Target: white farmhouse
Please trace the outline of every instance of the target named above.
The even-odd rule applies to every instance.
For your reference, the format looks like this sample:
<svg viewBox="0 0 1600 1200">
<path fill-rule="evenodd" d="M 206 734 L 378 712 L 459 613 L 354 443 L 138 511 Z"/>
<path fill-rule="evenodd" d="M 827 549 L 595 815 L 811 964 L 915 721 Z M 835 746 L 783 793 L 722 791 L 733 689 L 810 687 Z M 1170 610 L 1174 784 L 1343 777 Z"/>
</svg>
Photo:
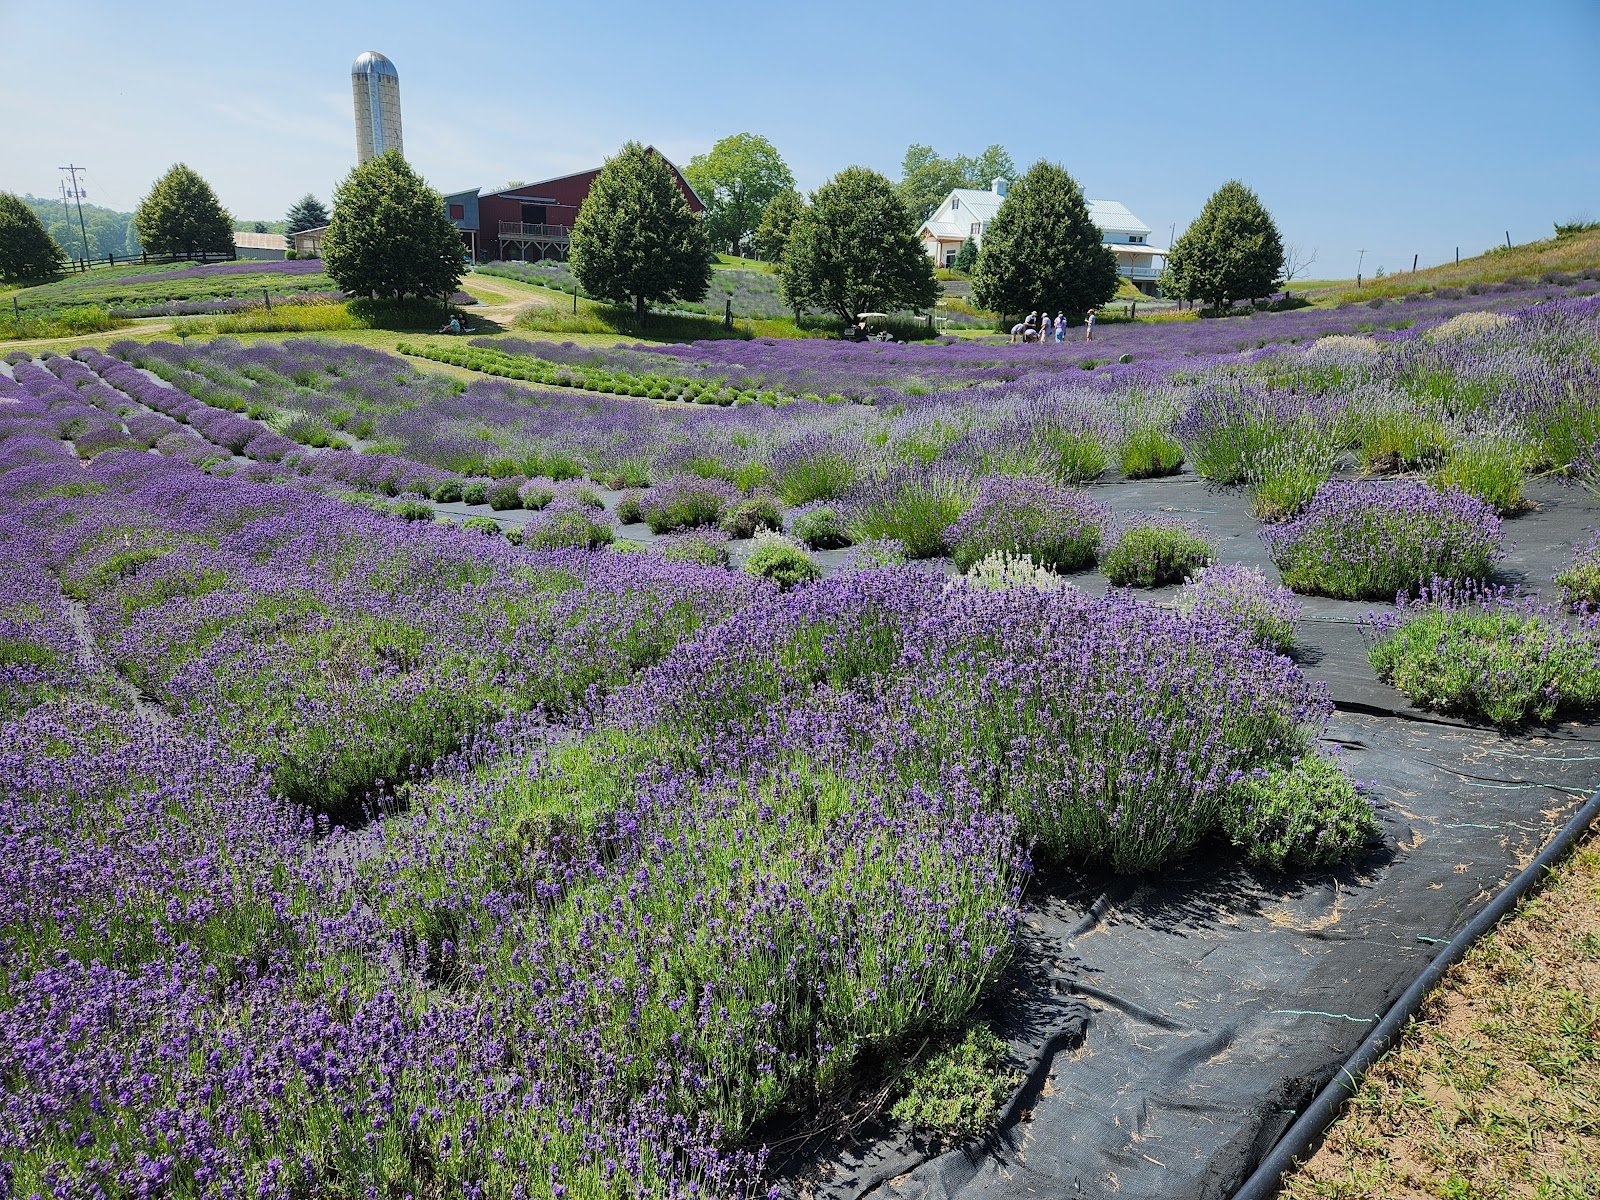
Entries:
<svg viewBox="0 0 1600 1200">
<path fill-rule="evenodd" d="M 939 267 L 952 267 L 963 243 L 969 236 L 981 247 L 982 238 L 1006 194 L 1007 180 L 996 178 L 990 190 L 954 189 L 921 227 L 918 235 L 925 249 Z M 1103 243 L 1117 256 L 1119 273 L 1145 292 L 1153 294 L 1162 271 L 1167 250 L 1149 243 L 1152 230 L 1119 201 L 1087 200 L 1089 218 L 1101 231 Z"/>
</svg>

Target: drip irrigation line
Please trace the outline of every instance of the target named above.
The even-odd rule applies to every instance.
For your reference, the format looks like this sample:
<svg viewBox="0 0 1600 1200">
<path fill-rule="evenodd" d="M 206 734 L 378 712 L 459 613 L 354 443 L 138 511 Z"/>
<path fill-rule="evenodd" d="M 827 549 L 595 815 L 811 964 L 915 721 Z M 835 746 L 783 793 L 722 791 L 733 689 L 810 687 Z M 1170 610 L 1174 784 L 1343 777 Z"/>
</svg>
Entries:
<svg viewBox="0 0 1600 1200">
<path fill-rule="evenodd" d="M 1562 858 L 1600 815 L 1600 789 L 1596 790 L 1528 866 L 1515 876 L 1477 917 L 1450 939 L 1338 1071 L 1326 1087 L 1310 1103 L 1236 1192 L 1231 1200 L 1270 1200 L 1278 1194 L 1284 1175 L 1308 1155 L 1353 1095 L 1365 1074 L 1393 1044 L 1447 970 L 1462 959 L 1475 942 L 1494 927 L 1538 883 L 1553 864 Z"/>
</svg>

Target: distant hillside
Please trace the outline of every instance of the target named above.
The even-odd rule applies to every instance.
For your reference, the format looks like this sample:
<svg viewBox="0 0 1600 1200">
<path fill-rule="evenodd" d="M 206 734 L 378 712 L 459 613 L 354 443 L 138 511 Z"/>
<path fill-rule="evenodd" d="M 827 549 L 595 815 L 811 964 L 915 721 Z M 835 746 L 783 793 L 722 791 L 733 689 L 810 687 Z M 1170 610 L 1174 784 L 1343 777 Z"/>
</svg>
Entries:
<svg viewBox="0 0 1600 1200">
<path fill-rule="evenodd" d="M 70 205 L 64 210 L 62 201 L 58 198 L 46 198 L 24 195 L 23 200 L 70 257 L 83 258 L 83 232 L 87 233 L 90 259 L 104 258 L 111 254 L 119 256 L 139 253 L 141 248 L 133 223 L 133 214 L 120 212 L 88 203 L 82 205 L 83 230 L 80 230 L 77 205 Z"/>
<path fill-rule="evenodd" d="M 1368 300 L 1448 287 L 1466 287 L 1476 284 L 1495 283 L 1514 278 L 1534 280 L 1549 272 L 1574 273 L 1600 269 L 1600 226 L 1509 248 L 1497 247 L 1477 256 L 1416 271 L 1391 274 L 1379 279 L 1366 279 L 1358 290 L 1352 280 L 1313 286 L 1309 293 L 1319 300 Z"/>
</svg>

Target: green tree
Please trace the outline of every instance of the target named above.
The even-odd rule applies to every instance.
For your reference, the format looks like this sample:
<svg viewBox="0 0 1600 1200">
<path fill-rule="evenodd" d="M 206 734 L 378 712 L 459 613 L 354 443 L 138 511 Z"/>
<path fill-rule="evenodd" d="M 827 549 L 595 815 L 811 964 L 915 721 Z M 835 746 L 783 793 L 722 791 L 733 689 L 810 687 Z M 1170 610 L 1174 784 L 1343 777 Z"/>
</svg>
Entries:
<svg viewBox="0 0 1600 1200">
<path fill-rule="evenodd" d="M 329 222 L 329 214 L 326 208 L 313 194 L 307 193 L 292 206 L 285 217 L 285 236 L 292 246 L 293 235 L 300 231 L 326 226 Z"/>
<path fill-rule="evenodd" d="M 768 205 L 777 195 L 794 189 L 793 175 L 773 144 L 763 136 L 741 132 L 718 140 L 707 154 L 693 156 L 683 174 L 706 204 L 705 225 L 712 245 L 739 254 L 758 225 Z"/>
<path fill-rule="evenodd" d="M 1043 307 L 1067 313 L 1074 319 L 1109 300 L 1119 287 L 1115 255 L 1102 244 L 1100 229 L 1091 221 L 1081 189 L 1063 168 L 1040 160 L 1013 185 L 987 228 L 972 276 L 973 298 L 982 306 L 1004 314 L 1016 314 Z"/>
<path fill-rule="evenodd" d="M 650 303 L 672 299 L 700 300 L 707 292 L 711 276 L 711 255 L 703 220 L 692 210 L 671 168 L 657 152 L 631 141 L 602 167 L 577 215 L 571 234 L 570 269 L 586 292 L 619 304 L 631 302 L 642 325 Z"/>
<path fill-rule="evenodd" d="M 1163 294 L 1176 298 L 1201 300 L 1210 309 L 1223 309 L 1236 300 L 1265 296 L 1275 289 L 1284 266 L 1284 249 L 1278 228 L 1255 192 L 1236 179 L 1223 184 L 1207 201 L 1197 218 L 1171 248 L 1161 282 Z"/>
<path fill-rule="evenodd" d="M 929 218 L 952 189 L 969 186 L 965 168 L 959 161 L 942 157 L 929 145 L 913 144 L 908 148 L 902 163 L 901 181 L 894 188 L 907 209 L 913 231 Z"/>
<path fill-rule="evenodd" d="M 145 249 L 155 254 L 233 254 L 234 246 L 231 216 L 220 204 L 210 185 L 187 165 L 178 163 L 159 179 L 137 207 L 134 218 L 140 241 Z"/>
<path fill-rule="evenodd" d="M 333 209 L 322 245 L 325 271 L 343 291 L 352 295 L 380 298 L 437 297 L 453 292 L 463 273 L 464 248 L 458 232 L 445 216 L 443 196 L 428 186 L 397 151 L 388 151 L 353 169 L 335 190 Z"/>
<path fill-rule="evenodd" d="M 939 293 L 931 260 L 919 244 L 908 210 L 888 179 L 866 167 L 848 167 L 818 189 L 793 225 L 778 273 L 788 303 L 797 309 L 808 307 L 833 312 L 851 324 L 860 312 L 932 306 Z"/>
<path fill-rule="evenodd" d="M 0 192 L 0 278 L 10 282 L 22 282 L 48 278 L 60 271 L 64 257 L 62 249 L 47 231 L 34 212 L 20 197 L 8 192 Z"/>
<path fill-rule="evenodd" d="M 942 157 L 929 145 L 913 144 L 908 149 L 902 163 L 901 180 L 895 187 L 911 213 L 916 226 L 927 220 L 949 193 L 957 187 L 988 191 L 996 178 L 1011 180 L 1017 175 L 1016 166 L 1007 151 L 998 144 L 990 145 L 977 158 L 961 155 L 951 158 Z"/>
<path fill-rule="evenodd" d="M 954 267 L 958 272 L 971 273 L 977 261 L 979 250 L 978 244 L 971 236 L 964 240 L 955 260 Z"/>
<path fill-rule="evenodd" d="M 968 160 L 966 175 L 970 187 L 981 190 L 990 188 L 996 179 L 1014 180 L 1019 173 L 1013 159 L 1001 145 L 993 144 L 986 148 L 976 159 Z"/>
<path fill-rule="evenodd" d="M 781 261 L 794 222 L 804 210 L 805 201 L 798 191 L 791 188 L 780 192 L 770 201 L 763 213 L 761 222 L 754 235 L 754 250 L 757 257 L 768 263 L 777 263 Z"/>
</svg>

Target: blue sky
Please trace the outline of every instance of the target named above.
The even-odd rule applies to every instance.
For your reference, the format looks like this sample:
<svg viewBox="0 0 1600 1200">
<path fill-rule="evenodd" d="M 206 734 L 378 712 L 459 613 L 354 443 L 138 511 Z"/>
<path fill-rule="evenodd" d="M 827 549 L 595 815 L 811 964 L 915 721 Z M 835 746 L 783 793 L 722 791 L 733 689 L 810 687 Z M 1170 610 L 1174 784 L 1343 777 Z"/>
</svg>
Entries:
<svg viewBox="0 0 1600 1200">
<path fill-rule="evenodd" d="M 1367 273 L 1478 252 L 1499 241 L 1548 237 L 1552 221 L 1600 213 L 1600 4 L 1593 0 L 1534 0 L 1515 6 L 1468 0 L 1099 4 L 1001 4 L 873 2 L 520 4 L 99 2 L 48 5 L 0 0 L 0 189 L 54 196 L 60 163 L 84 163 L 91 200 L 130 209 L 156 176 L 180 159 L 202 172 L 236 216 L 277 217 L 307 189 L 326 199 L 355 158 L 348 64 L 363 49 L 385 52 L 399 67 L 407 157 L 440 190 L 542 178 L 594 165 L 630 137 L 653 143 L 679 161 L 742 129 L 771 137 L 808 191 L 845 165 L 867 164 L 895 178 L 907 144 L 924 141 L 951 155 L 1001 142 L 1022 166 L 1044 157 L 1068 168 L 1091 196 L 1122 200 L 1165 238 L 1183 227 L 1218 183 L 1237 176 L 1259 191 L 1289 240 L 1317 250 L 1316 276 L 1350 276 L 1363 248 Z"/>
</svg>

